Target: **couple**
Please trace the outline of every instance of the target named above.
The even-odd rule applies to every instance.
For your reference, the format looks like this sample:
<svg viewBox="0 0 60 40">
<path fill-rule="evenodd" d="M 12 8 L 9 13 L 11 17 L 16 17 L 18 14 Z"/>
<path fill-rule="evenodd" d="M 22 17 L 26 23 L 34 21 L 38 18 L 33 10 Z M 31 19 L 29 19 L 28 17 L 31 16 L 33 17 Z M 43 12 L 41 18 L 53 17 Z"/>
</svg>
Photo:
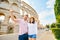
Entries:
<svg viewBox="0 0 60 40">
<path fill-rule="evenodd" d="M 18 36 L 19 40 L 36 40 L 37 30 L 37 24 L 34 17 L 30 17 L 28 21 L 28 15 L 23 15 L 25 16 L 21 19 L 15 19 L 13 13 L 12 9 L 11 11 L 10 9 L 10 15 L 13 21 L 19 24 L 19 38 Z"/>
</svg>

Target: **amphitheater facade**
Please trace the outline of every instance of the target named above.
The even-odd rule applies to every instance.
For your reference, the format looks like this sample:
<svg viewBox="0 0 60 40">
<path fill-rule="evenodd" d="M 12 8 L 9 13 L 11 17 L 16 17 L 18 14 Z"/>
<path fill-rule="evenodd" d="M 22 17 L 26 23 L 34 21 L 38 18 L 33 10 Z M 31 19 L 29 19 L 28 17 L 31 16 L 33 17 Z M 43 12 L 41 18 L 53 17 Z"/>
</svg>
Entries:
<svg viewBox="0 0 60 40">
<path fill-rule="evenodd" d="M 14 23 L 11 19 L 10 17 L 10 13 L 9 10 L 12 9 L 14 10 L 14 14 L 13 12 L 15 18 L 22 18 L 23 15 L 28 14 L 30 16 L 36 17 L 35 18 L 38 23 L 38 28 L 40 24 L 39 21 L 37 12 L 29 5 L 25 2 L 24 1 L 16 0 L 0 0 L 0 16 L 1 18 L 3 15 L 3 19 L 2 21 L 0 17 L 0 31 L 1 34 L 7 33 L 11 32 L 9 33 L 13 32 L 11 33 L 17 33 L 18 31 L 18 27 L 19 29 L 18 24 Z M 11 29 L 11 30 L 10 31 L 10 29 Z"/>
</svg>

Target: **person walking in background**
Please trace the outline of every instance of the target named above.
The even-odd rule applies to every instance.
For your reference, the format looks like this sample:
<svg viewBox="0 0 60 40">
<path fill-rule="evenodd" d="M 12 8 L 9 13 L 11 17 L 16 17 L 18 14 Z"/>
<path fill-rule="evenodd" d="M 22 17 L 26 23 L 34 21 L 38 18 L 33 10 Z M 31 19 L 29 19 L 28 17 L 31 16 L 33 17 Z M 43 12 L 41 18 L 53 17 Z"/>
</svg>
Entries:
<svg viewBox="0 0 60 40">
<path fill-rule="evenodd" d="M 20 19 L 15 19 L 13 14 L 13 10 L 10 10 L 11 15 L 10 15 L 13 21 L 19 24 L 19 38 L 18 36 L 19 40 L 28 40 L 28 21 L 27 18 L 28 20 L 28 15 L 24 15 L 24 17 L 22 19 L 18 18 Z"/>
<path fill-rule="evenodd" d="M 35 22 L 35 18 L 33 17 L 31 17 L 29 22 L 28 25 L 28 36 L 29 40 L 36 40 L 37 30 L 37 23 Z"/>
</svg>

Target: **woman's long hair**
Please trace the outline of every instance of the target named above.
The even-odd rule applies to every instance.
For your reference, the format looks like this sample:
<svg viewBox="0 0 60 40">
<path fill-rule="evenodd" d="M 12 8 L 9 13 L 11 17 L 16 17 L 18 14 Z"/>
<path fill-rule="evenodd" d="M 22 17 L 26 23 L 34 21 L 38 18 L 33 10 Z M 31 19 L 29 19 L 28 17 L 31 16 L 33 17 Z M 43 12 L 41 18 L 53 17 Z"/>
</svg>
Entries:
<svg viewBox="0 0 60 40">
<path fill-rule="evenodd" d="M 29 23 L 31 23 L 31 18 L 33 19 L 33 23 L 32 21 L 33 25 L 35 22 L 35 18 L 34 17 L 30 17 L 30 19 Z"/>
</svg>

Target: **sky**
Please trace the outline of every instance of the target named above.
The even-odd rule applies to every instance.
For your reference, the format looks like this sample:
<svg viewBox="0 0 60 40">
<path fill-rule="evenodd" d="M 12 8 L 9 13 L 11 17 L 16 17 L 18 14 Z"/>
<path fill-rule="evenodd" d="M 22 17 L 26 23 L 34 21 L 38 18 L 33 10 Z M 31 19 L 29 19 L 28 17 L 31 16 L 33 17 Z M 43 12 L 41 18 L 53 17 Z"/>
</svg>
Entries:
<svg viewBox="0 0 60 40">
<path fill-rule="evenodd" d="M 46 25 L 47 24 L 51 24 L 56 22 L 56 20 L 54 12 L 54 8 L 55 0 L 22 0 L 24 1 L 28 4 L 33 8 L 35 9 L 39 16 L 40 24 Z"/>
<path fill-rule="evenodd" d="M 56 22 L 54 11 L 54 8 L 55 0 L 22 0 L 24 1 L 34 9 L 35 9 L 39 16 L 40 24 L 46 25 L 47 24 L 51 24 Z M 3 20 L 3 17 L 0 17 L 1 20 Z"/>
</svg>

